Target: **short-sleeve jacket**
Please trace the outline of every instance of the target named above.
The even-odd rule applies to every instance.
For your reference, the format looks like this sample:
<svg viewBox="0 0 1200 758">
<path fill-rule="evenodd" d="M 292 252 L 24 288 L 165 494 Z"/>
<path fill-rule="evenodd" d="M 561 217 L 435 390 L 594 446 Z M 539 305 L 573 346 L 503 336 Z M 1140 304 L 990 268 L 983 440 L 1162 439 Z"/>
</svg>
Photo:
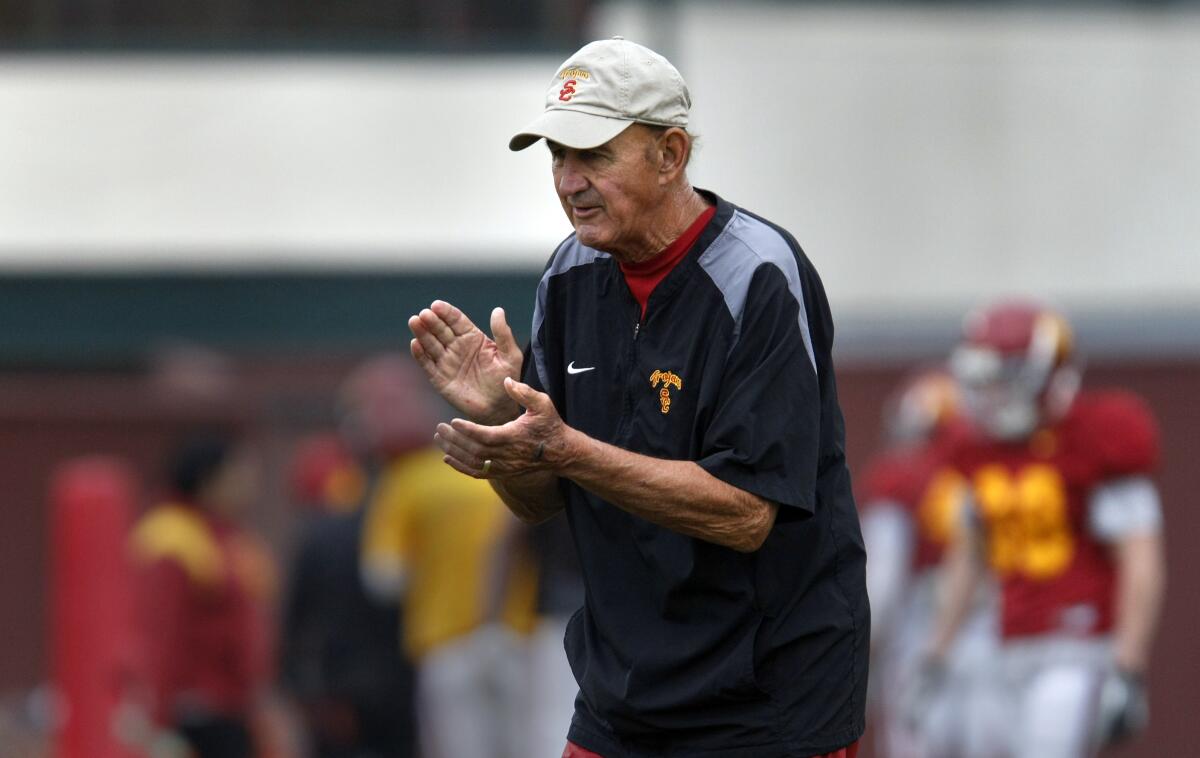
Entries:
<svg viewBox="0 0 1200 758">
<path fill-rule="evenodd" d="M 687 255 L 653 291 L 643 318 L 615 259 L 570 237 L 555 250 L 538 287 L 525 382 L 549 394 L 566 423 L 594 438 L 654 458 L 694 461 L 713 476 L 780 505 L 776 523 L 760 550 L 747 554 L 680 534 L 630 514 L 566 479 L 560 482 L 585 581 L 586 603 L 567 626 L 566 649 L 581 690 L 569 739 L 606 756 L 793 756 L 833 752 L 863 733 L 869 621 L 864 575 L 864 551 L 844 456 L 844 430 L 830 356 L 834 329 L 822 283 L 791 234 L 707 192 L 717 211 Z M 683 508 L 690 494 L 683 489 L 674 495 Z"/>
</svg>

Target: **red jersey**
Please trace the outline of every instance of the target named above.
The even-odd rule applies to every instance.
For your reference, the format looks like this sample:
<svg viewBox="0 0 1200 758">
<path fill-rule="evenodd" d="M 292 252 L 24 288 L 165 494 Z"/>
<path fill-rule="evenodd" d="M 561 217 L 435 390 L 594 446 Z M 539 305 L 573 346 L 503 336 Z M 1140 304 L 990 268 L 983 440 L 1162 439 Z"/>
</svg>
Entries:
<svg viewBox="0 0 1200 758">
<path fill-rule="evenodd" d="M 273 593 L 274 566 L 269 554 L 255 539 L 232 524 L 192 506 L 165 503 L 150 510 L 134 528 L 130 548 L 139 573 L 138 598 L 146 656 L 144 660 L 156 721 L 172 725 L 181 708 L 195 708 L 224 715 L 245 715 L 256 693 L 268 680 L 272 661 L 266 599 Z"/>
<path fill-rule="evenodd" d="M 1002 593 L 1002 635 L 1007 638 L 1057 632 L 1083 636 L 1108 632 L 1113 625 L 1114 568 L 1109 546 L 1093 536 L 1088 525 L 1090 499 L 1097 488 L 1119 478 L 1149 474 L 1158 460 L 1158 434 L 1151 415 L 1139 398 L 1120 392 L 1081 393 L 1067 414 L 1058 422 L 1019 442 L 996 441 L 974 434 L 964 437 L 950 454 L 953 464 L 972 486 L 972 502 L 985 535 L 988 564 L 1000 581 Z"/>
<path fill-rule="evenodd" d="M 956 472 L 945 467 L 946 448 L 953 432 L 944 432 L 925 444 L 895 448 L 882 452 L 869 462 L 864 472 L 858 500 L 863 506 L 864 513 L 886 503 L 902 508 L 912 521 L 915 542 L 910 569 L 915 573 L 935 566 L 939 563 L 955 524 L 962 479 Z"/>
</svg>

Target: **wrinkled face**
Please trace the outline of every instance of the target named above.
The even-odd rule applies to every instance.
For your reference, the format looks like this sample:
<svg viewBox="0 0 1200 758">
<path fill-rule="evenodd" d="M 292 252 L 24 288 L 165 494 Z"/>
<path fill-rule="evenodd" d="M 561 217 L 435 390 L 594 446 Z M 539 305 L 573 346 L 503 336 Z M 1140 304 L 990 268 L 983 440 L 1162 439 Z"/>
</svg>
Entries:
<svg viewBox="0 0 1200 758">
<path fill-rule="evenodd" d="M 549 141 L 555 187 L 563 208 L 579 239 L 584 245 L 610 253 L 620 259 L 657 251 L 651 242 L 655 236 L 652 226 L 655 212 L 662 201 L 663 189 L 655 155 L 657 132 L 639 124 L 634 124 L 605 144 L 592 149 L 580 150 Z"/>
</svg>

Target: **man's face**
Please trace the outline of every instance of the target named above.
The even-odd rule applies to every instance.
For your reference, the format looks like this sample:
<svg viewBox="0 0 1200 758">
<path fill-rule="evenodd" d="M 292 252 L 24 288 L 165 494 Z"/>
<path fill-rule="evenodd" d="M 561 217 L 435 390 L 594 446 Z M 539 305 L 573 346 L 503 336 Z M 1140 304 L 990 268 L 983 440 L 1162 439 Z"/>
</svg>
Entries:
<svg viewBox="0 0 1200 758">
<path fill-rule="evenodd" d="M 548 141 L 556 190 L 565 213 L 576 231 L 577 237 L 584 245 L 610 253 L 619 259 L 644 257 L 646 253 L 657 253 L 657 249 L 645 249 L 655 236 L 649 225 L 663 196 L 655 150 L 657 133 L 641 125 L 634 124 L 604 145 L 586 150 L 575 149 Z"/>
</svg>

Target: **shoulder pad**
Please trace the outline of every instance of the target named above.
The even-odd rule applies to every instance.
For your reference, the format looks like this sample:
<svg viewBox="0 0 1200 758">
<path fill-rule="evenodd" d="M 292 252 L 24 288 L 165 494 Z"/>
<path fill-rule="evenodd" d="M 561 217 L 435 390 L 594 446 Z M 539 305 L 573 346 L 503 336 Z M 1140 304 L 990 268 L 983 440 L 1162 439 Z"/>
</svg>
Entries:
<svg viewBox="0 0 1200 758">
<path fill-rule="evenodd" d="M 1160 450 L 1158 428 L 1150 410 L 1141 398 L 1129 392 L 1118 391 L 1089 392 L 1080 396 L 1070 414 L 1080 428 L 1084 441 L 1094 449 L 1096 460 L 1106 478 L 1148 473 L 1157 466 Z"/>
<path fill-rule="evenodd" d="M 161 559 L 176 562 L 194 583 L 211 586 L 221 580 L 223 572 L 223 563 L 221 551 L 211 531 L 201 515 L 183 506 L 170 504 L 155 507 L 138 522 L 132 534 L 130 547 L 134 561 L 142 565 L 149 565 Z"/>
</svg>

